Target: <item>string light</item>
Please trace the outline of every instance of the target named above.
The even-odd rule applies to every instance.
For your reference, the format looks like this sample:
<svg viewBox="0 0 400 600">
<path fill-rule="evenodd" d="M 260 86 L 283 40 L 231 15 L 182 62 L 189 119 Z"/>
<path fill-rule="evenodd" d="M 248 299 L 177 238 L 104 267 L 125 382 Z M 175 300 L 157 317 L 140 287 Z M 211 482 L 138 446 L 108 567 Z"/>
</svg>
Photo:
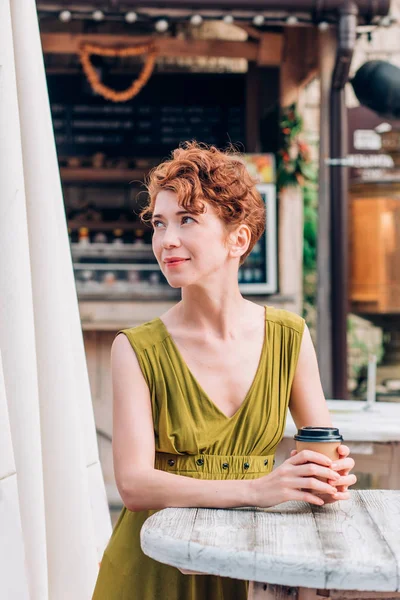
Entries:
<svg viewBox="0 0 400 600">
<path fill-rule="evenodd" d="M 138 17 L 136 13 L 134 11 L 130 11 L 126 13 L 125 17 L 125 21 L 128 23 L 132 23 L 136 22 Z"/>
<path fill-rule="evenodd" d="M 190 23 L 194 26 L 199 26 L 202 24 L 203 20 L 202 16 L 198 14 L 194 14 L 196 15 L 192 15 L 190 19 Z"/>
<path fill-rule="evenodd" d="M 92 16 L 93 20 L 98 21 L 98 22 L 103 20 L 104 18 L 104 13 L 100 10 L 95 10 L 92 14 Z"/>
<path fill-rule="evenodd" d="M 71 21 L 86 20 L 91 19 L 97 22 L 106 21 L 124 21 L 132 24 L 136 22 L 140 19 L 153 25 L 158 32 L 162 33 L 168 30 L 171 23 L 187 21 L 188 17 L 180 17 L 168 16 L 168 20 L 163 16 L 151 16 L 147 14 L 139 15 L 134 11 L 129 10 L 125 13 L 108 11 L 107 13 L 97 9 L 91 12 L 86 13 L 67 10 L 56 11 L 55 9 L 38 11 L 38 18 L 51 16 L 58 19 L 62 22 L 67 23 Z M 313 26 L 315 22 L 312 17 L 305 17 L 292 14 L 285 16 L 280 15 L 266 17 L 261 14 L 257 14 L 252 17 L 239 15 L 234 16 L 229 13 L 225 15 L 221 14 L 220 19 L 225 23 L 229 25 L 235 21 L 242 22 L 250 22 L 257 27 L 271 25 L 288 26 L 301 24 Z M 388 28 L 400 24 L 400 20 L 393 15 L 375 16 L 371 22 L 378 26 Z M 198 26 L 202 24 L 206 17 L 196 13 L 189 18 L 190 23 L 194 26 Z M 317 24 L 319 31 L 326 31 L 334 25 L 324 20 Z M 359 28 L 364 26 L 359 24 Z M 366 34 L 363 30 L 362 35 Z"/>
<path fill-rule="evenodd" d="M 380 25 L 384 27 L 389 27 L 391 24 L 392 20 L 390 15 L 388 15 L 383 17 L 382 17 L 380 21 Z"/>
<path fill-rule="evenodd" d="M 263 15 L 255 15 L 253 19 L 253 24 L 257 26 L 262 26 L 265 20 L 265 19 Z"/>
<path fill-rule="evenodd" d="M 67 22 L 71 21 L 72 15 L 70 11 L 68 10 L 64 10 L 60 12 L 59 16 L 59 20 L 66 23 Z"/>
<path fill-rule="evenodd" d="M 159 19 L 161 20 L 156 21 L 155 26 L 156 31 L 160 33 L 166 32 L 167 31 L 169 26 L 168 21 L 164 19 Z"/>
</svg>

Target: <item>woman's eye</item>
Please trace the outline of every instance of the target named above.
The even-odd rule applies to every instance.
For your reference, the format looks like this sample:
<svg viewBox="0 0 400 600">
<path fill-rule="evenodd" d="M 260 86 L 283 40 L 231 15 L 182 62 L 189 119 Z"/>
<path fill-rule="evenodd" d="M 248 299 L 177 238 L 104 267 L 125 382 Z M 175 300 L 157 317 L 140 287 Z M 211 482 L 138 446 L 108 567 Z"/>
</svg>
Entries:
<svg viewBox="0 0 400 600">
<path fill-rule="evenodd" d="M 189 216 L 184 216 L 182 219 L 182 223 L 187 222 L 188 219 L 194 222 L 196 221 L 191 217 Z"/>
<path fill-rule="evenodd" d="M 153 226 L 154 229 L 159 228 L 159 226 L 163 224 L 161 221 L 155 220 L 152 222 Z"/>
</svg>

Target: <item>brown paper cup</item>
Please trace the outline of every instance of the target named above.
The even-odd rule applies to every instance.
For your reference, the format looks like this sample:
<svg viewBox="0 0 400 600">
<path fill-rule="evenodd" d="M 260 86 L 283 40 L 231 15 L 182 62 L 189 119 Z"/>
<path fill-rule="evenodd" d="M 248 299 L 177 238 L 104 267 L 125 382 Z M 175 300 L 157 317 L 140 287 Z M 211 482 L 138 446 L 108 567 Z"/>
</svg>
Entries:
<svg viewBox="0 0 400 600">
<path fill-rule="evenodd" d="M 303 450 L 308 449 L 313 451 L 318 452 L 327 456 L 333 461 L 338 460 L 340 456 L 337 449 L 341 444 L 341 442 L 304 442 L 296 440 L 296 450 L 299 452 Z"/>
<path fill-rule="evenodd" d="M 314 451 L 328 456 L 332 461 L 339 460 L 340 456 L 338 452 L 338 448 L 342 442 L 342 437 L 340 434 L 338 429 L 323 427 L 315 427 L 309 428 L 305 427 L 300 429 L 295 437 L 296 444 L 296 450 L 299 452 L 306 449 Z M 317 477 L 321 481 L 327 482 L 327 478 Z M 317 492 L 311 492 L 315 495 L 319 495 Z M 307 439 L 296 439 L 298 437 Z M 313 431 L 309 432 L 311 428 Z"/>
</svg>

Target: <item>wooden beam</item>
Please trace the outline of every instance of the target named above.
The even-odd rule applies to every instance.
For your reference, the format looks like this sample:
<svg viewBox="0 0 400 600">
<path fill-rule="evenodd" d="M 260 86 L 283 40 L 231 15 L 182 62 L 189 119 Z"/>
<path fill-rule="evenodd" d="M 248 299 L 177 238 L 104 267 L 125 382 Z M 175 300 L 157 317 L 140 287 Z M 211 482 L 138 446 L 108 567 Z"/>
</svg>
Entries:
<svg viewBox="0 0 400 600">
<path fill-rule="evenodd" d="M 297 101 L 301 89 L 315 77 L 318 71 L 318 45 L 317 28 L 291 27 L 286 27 L 284 33 L 283 52 L 281 68 L 280 103 L 282 107 L 286 107 Z"/>
<path fill-rule="evenodd" d="M 258 40 L 258 47 L 257 64 L 262 67 L 271 66 L 270 58 L 271 54 L 271 48 L 270 46 L 271 42 L 269 33 L 262 32 L 260 37 Z M 280 60 L 282 57 L 283 35 L 279 39 L 280 45 L 279 52 Z"/>
<path fill-rule="evenodd" d="M 247 33 L 249 38 L 256 39 L 256 40 L 261 39 L 262 35 L 263 37 L 263 32 L 249 24 L 242 22 L 238 21 L 240 22 L 235 23 L 235 26 L 238 27 L 243 30 Z"/>
<path fill-rule="evenodd" d="M 202 56 L 234 58 L 244 58 L 250 61 L 257 61 L 259 53 L 259 43 L 252 41 L 246 41 L 242 42 L 218 40 L 202 40 L 180 39 L 164 37 L 114 35 L 108 34 L 65 34 L 41 33 L 42 45 L 44 54 L 77 54 L 82 43 L 93 43 L 104 46 L 123 47 L 152 42 L 156 47 L 161 56 L 177 57 L 181 56 Z M 276 66 L 280 64 L 281 58 L 282 35 L 269 32 L 263 40 L 268 46 L 268 52 L 262 51 L 263 65 Z"/>
<path fill-rule="evenodd" d="M 77 182 L 93 182 L 97 183 L 104 182 L 119 182 L 128 183 L 134 180 L 140 180 L 142 181 L 150 168 L 146 170 L 117 168 L 94 168 L 80 167 L 82 168 L 61 167 L 60 172 L 61 178 L 64 183 Z"/>
</svg>

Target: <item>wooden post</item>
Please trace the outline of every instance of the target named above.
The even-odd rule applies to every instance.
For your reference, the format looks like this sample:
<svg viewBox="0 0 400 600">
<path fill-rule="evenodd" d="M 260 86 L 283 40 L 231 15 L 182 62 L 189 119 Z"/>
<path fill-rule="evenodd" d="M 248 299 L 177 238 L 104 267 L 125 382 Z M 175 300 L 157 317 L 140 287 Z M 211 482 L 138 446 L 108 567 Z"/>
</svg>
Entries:
<svg viewBox="0 0 400 600">
<path fill-rule="evenodd" d="M 304 219 L 303 214 L 303 195 L 300 186 L 291 186 L 281 190 L 279 194 L 278 215 L 278 234 L 279 252 L 278 250 L 279 287 L 280 293 L 285 296 L 291 296 L 293 299 L 293 311 L 302 316 L 303 300 L 303 223 Z"/>
<path fill-rule="evenodd" d="M 260 70 L 256 63 L 249 62 L 246 80 L 246 151 L 249 153 L 253 153 L 260 152 L 261 148 L 260 135 L 260 98 L 261 94 L 260 75 Z"/>
<path fill-rule="evenodd" d="M 300 187 L 288 187 L 279 193 L 279 253 L 279 289 L 281 294 L 292 296 L 295 302 L 294 311 L 301 315 L 303 299 L 303 221 L 303 202 L 302 191 Z M 284 32 L 284 40 L 282 62 L 280 72 L 280 107 L 286 107 L 298 100 L 300 90 L 316 74 L 316 63 L 317 59 L 315 50 L 316 32 L 315 28 L 287 27 Z"/>
<path fill-rule="evenodd" d="M 330 235 L 331 220 L 330 201 L 330 167 L 326 164 L 326 160 L 330 155 L 330 136 L 329 132 L 330 110 L 330 96 L 331 82 L 335 59 L 337 42 L 334 30 L 331 29 L 325 32 L 319 31 L 318 41 L 319 61 L 320 95 L 320 129 L 319 162 L 318 220 L 317 265 L 317 355 L 322 385 L 326 398 L 332 398 L 332 344 L 331 321 L 331 258 Z"/>
</svg>

